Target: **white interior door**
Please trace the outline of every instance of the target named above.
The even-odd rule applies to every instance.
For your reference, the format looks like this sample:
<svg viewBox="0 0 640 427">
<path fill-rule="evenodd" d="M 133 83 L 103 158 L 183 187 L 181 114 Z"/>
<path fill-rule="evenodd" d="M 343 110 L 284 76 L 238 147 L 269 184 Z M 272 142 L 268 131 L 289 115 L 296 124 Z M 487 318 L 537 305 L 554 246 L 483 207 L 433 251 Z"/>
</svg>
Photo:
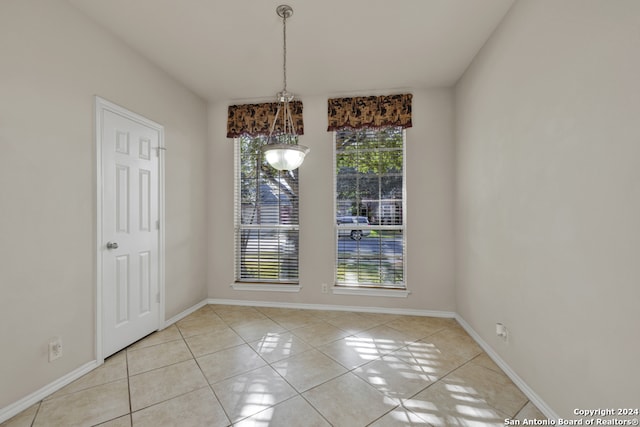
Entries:
<svg viewBox="0 0 640 427">
<path fill-rule="evenodd" d="M 102 322 L 102 356 L 106 357 L 160 328 L 159 245 L 159 166 L 161 134 L 162 129 L 137 120 L 133 112 L 129 115 L 103 108 L 99 115 L 101 150 L 102 205 L 101 244 L 99 248 L 101 254 Z"/>
</svg>

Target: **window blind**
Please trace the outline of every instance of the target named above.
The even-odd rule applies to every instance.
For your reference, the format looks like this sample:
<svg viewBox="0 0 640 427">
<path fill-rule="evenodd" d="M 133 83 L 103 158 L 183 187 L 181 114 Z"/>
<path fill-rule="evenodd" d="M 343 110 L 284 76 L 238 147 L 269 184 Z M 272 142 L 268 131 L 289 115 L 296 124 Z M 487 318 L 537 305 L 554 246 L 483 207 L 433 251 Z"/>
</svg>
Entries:
<svg viewBox="0 0 640 427">
<path fill-rule="evenodd" d="M 344 129 L 335 131 L 335 205 L 337 254 L 336 259 L 336 284 L 346 286 L 366 286 L 405 289 L 405 205 L 404 160 L 405 132 L 401 127 L 386 127 L 382 128 Z"/>
<path fill-rule="evenodd" d="M 279 171 L 270 167 L 263 158 L 260 147 L 268 141 L 263 135 L 253 137 L 244 135 L 236 138 L 235 233 L 235 258 L 236 282 L 298 283 L 299 222 L 298 217 L 299 208 L 298 171 Z"/>
</svg>

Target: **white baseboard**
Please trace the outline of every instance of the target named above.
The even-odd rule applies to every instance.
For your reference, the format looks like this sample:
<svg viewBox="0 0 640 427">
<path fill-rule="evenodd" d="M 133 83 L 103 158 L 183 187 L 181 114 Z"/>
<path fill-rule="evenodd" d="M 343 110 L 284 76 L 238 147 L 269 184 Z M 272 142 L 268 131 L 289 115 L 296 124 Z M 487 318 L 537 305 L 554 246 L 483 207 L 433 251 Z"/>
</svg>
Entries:
<svg viewBox="0 0 640 427">
<path fill-rule="evenodd" d="M 535 406 L 550 420 L 558 420 L 558 416 L 528 385 L 493 349 L 490 345 L 483 340 L 480 336 L 460 315 L 456 314 L 455 318 L 465 330 L 480 346 L 487 354 L 505 373 Z"/>
<path fill-rule="evenodd" d="M 378 307 L 354 306 L 336 305 L 312 304 L 263 301 L 234 300 L 226 299 L 208 299 L 208 304 L 232 305 L 283 308 L 321 310 L 340 311 L 363 312 L 369 313 L 392 314 L 422 316 L 448 318 L 455 318 L 457 313 L 446 311 L 425 310 L 413 309 L 394 308 Z"/>
<path fill-rule="evenodd" d="M 0 423 L 1 423 L 11 418 L 35 404 L 65 386 L 99 366 L 98 362 L 94 360 L 83 365 L 73 371 L 54 381 L 25 397 L 12 404 L 0 409 Z"/>
<path fill-rule="evenodd" d="M 187 309 L 167 320 L 165 320 L 163 328 L 166 328 L 177 322 L 187 316 L 208 304 L 208 300 L 206 299 L 202 301 Z"/>
</svg>

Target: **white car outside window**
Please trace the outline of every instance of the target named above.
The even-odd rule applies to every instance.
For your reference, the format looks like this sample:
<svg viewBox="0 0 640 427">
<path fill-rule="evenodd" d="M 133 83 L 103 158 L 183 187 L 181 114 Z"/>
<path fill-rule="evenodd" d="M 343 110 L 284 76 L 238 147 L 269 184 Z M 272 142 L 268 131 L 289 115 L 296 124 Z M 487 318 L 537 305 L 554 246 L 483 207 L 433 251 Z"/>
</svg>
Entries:
<svg viewBox="0 0 640 427">
<path fill-rule="evenodd" d="M 354 240 L 359 240 L 363 237 L 367 236 L 371 233 L 369 229 L 355 229 L 356 226 L 369 226 L 370 224 L 367 217 L 361 216 L 343 216 L 337 218 L 337 222 L 338 226 L 353 225 L 353 227 L 338 227 L 338 236 L 348 236 Z"/>
</svg>

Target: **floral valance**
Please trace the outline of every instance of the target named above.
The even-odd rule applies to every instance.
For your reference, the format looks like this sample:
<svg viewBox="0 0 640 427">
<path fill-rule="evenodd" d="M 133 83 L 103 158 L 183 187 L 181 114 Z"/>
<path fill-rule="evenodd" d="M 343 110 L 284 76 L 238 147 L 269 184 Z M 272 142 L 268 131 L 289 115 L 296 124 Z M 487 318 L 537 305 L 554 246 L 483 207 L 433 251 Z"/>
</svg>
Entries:
<svg viewBox="0 0 640 427">
<path fill-rule="evenodd" d="M 227 133 L 227 138 L 235 138 L 241 135 L 246 134 L 253 136 L 257 136 L 261 135 L 268 136 L 279 105 L 277 102 L 268 103 L 235 105 L 229 106 L 228 110 Z M 303 116 L 303 103 L 297 99 L 289 103 L 292 118 L 297 135 L 304 135 Z M 282 113 L 280 113 L 274 132 L 275 134 L 282 132 Z"/>
<path fill-rule="evenodd" d="M 368 127 L 376 128 L 390 126 L 399 126 L 403 128 L 412 127 L 412 94 L 403 94 L 401 95 L 375 96 L 328 99 L 328 131 L 333 131 L 344 128 L 358 129 Z"/>
</svg>

